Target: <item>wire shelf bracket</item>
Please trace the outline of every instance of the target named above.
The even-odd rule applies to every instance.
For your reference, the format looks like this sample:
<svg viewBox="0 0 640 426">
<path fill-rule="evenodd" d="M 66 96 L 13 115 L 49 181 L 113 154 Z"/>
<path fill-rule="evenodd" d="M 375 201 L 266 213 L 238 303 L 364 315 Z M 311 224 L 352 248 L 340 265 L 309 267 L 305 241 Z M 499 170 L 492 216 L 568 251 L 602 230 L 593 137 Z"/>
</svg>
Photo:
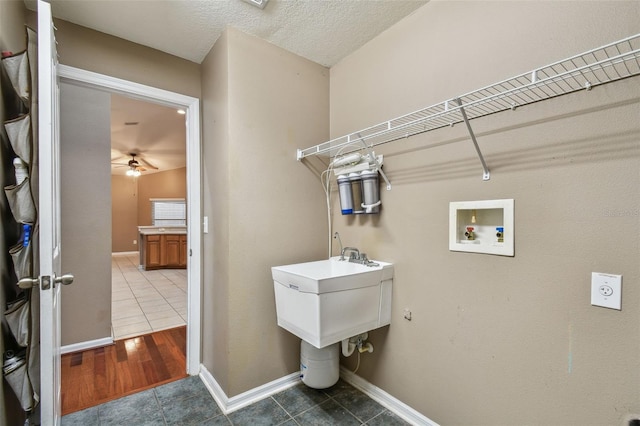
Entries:
<svg viewBox="0 0 640 426">
<path fill-rule="evenodd" d="M 483 170 L 483 180 L 486 181 L 490 179 L 490 172 L 478 144 L 474 133 L 461 100 L 458 98 L 455 100 L 458 105 L 460 109 L 461 114 L 475 148 L 477 154 L 481 162 Z"/>
<path fill-rule="evenodd" d="M 363 144 L 369 148 L 419 134 L 465 122 L 483 167 L 483 179 L 488 180 L 490 176 L 489 170 L 468 121 L 481 117 L 564 95 L 583 90 L 589 91 L 596 86 L 640 75 L 640 33 L 626 38 L 556 62 L 431 106 L 367 128 L 305 149 L 297 149 L 297 161 L 316 155 L 333 157 L 338 152 L 344 154 L 361 149 Z"/>
</svg>

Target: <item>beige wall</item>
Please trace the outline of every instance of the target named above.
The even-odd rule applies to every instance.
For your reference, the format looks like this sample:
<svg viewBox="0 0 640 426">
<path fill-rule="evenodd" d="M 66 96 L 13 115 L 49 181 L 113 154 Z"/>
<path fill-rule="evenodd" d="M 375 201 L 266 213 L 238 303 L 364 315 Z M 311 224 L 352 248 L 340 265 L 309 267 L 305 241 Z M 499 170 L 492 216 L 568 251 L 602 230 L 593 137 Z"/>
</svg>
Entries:
<svg viewBox="0 0 640 426">
<path fill-rule="evenodd" d="M 258 39 L 229 28 L 203 62 L 204 214 L 210 217 L 211 232 L 204 235 L 204 282 L 203 363 L 230 397 L 293 372 L 299 368 L 299 339 L 277 327 L 270 266 L 325 257 L 326 213 L 322 188 L 316 176 L 295 160 L 295 150 L 298 144 L 325 140 L 328 136 L 328 70 Z"/>
<path fill-rule="evenodd" d="M 111 175 L 111 197 L 112 219 L 112 253 L 123 252 L 138 251 L 138 246 L 133 242 L 138 240 L 138 179 L 127 176 L 119 175 Z"/>
<path fill-rule="evenodd" d="M 198 64 L 128 41 L 64 21 L 54 18 L 54 23 L 57 29 L 56 34 L 57 48 L 60 59 L 60 63 L 82 69 L 179 93 L 200 98 L 200 68 Z M 28 12 L 29 25 L 35 25 L 37 15 L 33 12 Z"/>
<path fill-rule="evenodd" d="M 16 53 L 26 49 L 26 38 L 24 25 L 25 19 L 25 12 L 24 3 L 17 2 L 0 2 L 0 51 L 11 51 Z M 24 415 L 12 391 L 3 379 L 3 384 L 0 388 L 0 424 L 21 424 L 24 420 Z M 9 182 L 10 176 L 13 172 L 12 162 L 13 158 L 8 149 L 9 143 L 4 141 L 3 135 L 3 147 L 0 151 L 0 157 L 3 186 Z M 12 239 L 16 237 L 15 232 L 8 232 L 3 225 L 0 229 L 0 251 L 6 254 L 8 249 L 6 239 Z M 6 283 L 10 282 L 8 267 L 9 258 L 5 255 L 0 258 L 1 283 Z M 0 101 L 0 121 L 3 122 L 7 119 L 4 108 L 4 103 Z M 3 212 L 8 212 L 6 200 L 3 196 L 0 206 Z M 5 306 L 6 301 L 4 289 L 0 294 L 0 306 Z M 0 335 L 0 354 L 5 352 L 4 339 Z M 0 86 L 0 96 L 3 90 Z"/>
<path fill-rule="evenodd" d="M 150 198 L 186 198 L 186 167 L 172 170 L 140 176 L 138 187 L 139 191 L 138 204 L 138 216 L 137 220 L 139 226 L 151 225 L 151 207 Z"/>
<path fill-rule="evenodd" d="M 62 291 L 62 346 L 111 336 L 111 198 L 110 166 L 107 160 L 110 155 L 110 94 L 101 91 L 60 83 L 60 108 L 61 126 L 60 130 L 61 182 L 61 228 L 62 268 L 65 273 L 73 273 L 75 279 L 73 285 L 64 287 Z"/>
<path fill-rule="evenodd" d="M 640 84 L 636 78 L 472 121 L 473 126 L 491 171 L 491 180 L 483 183 L 481 166 L 463 125 L 439 130 L 379 147 L 394 189 L 382 192 L 383 211 L 378 218 L 341 218 L 336 207 L 336 226 L 345 244 L 360 247 L 372 257 L 396 263 L 392 325 L 370 334 L 376 352 L 363 356 L 358 374 L 442 425 L 487 424 L 602 425 L 622 424 L 628 413 L 640 413 L 640 361 L 637 342 L 640 335 L 639 198 L 640 176 Z M 402 115 L 586 50 L 640 32 L 640 2 L 462 2 L 431 2 L 331 69 L 331 137 L 336 137 Z M 450 252 L 448 248 L 448 208 L 451 201 L 515 198 L 515 258 Z M 622 311 L 590 306 L 591 271 L 624 275 Z M 402 319 L 405 307 L 414 313 L 411 322 Z M 344 363 L 353 369 L 355 357 Z"/>
<path fill-rule="evenodd" d="M 203 130 L 202 165 L 203 180 L 202 193 L 203 216 L 210 218 L 209 234 L 203 234 L 203 278 L 202 297 L 202 363 L 213 375 L 223 390 L 227 390 L 229 386 L 228 372 L 230 337 L 228 332 L 229 312 L 228 304 L 229 286 L 229 244 L 229 211 L 228 207 L 229 195 L 229 173 L 227 161 L 229 154 L 229 84 L 228 35 L 225 31 L 220 37 L 202 63 L 202 126 Z"/>
</svg>

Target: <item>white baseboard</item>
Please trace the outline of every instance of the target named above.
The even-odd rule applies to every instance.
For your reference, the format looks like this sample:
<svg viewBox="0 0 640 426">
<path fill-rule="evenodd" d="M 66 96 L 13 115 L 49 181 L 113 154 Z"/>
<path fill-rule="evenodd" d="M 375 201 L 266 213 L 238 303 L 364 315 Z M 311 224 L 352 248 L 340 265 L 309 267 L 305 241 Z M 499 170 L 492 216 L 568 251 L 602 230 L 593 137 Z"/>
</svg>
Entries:
<svg viewBox="0 0 640 426">
<path fill-rule="evenodd" d="M 65 354 L 70 353 L 82 351 L 99 347 L 111 345 L 114 343 L 113 337 L 104 338 L 88 341 L 67 345 L 61 347 L 61 354 Z"/>
<path fill-rule="evenodd" d="M 225 415 L 294 386 L 300 383 L 299 373 L 294 373 L 255 388 L 231 398 L 227 396 L 215 379 L 205 366 L 200 365 L 200 377 L 214 399 Z M 346 382 L 350 384 L 404 420 L 415 426 L 439 426 L 438 424 L 386 392 L 344 368 L 340 366 L 340 377 Z"/>
<path fill-rule="evenodd" d="M 204 365 L 200 365 L 200 377 L 214 399 L 225 415 L 229 414 L 239 409 L 296 385 L 300 382 L 299 373 L 293 373 L 230 398 L 226 395 L 213 376 Z"/>
<path fill-rule="evenodd" d="M 406 404 L 374 385 L 341 366 L 340 369 L 340 377 L 345 381 L 361 391 L 372 399 L 379 403 L 407 422 L 417 426 L 439 426 L 439 425 Z"/>
<path fill-rule="evenodd" d="M 112 252 L 112 256 L 124 256 L 135 255 L 139 255 L 139 251 L 128 251 L 126 252 Z"/>
</svg>

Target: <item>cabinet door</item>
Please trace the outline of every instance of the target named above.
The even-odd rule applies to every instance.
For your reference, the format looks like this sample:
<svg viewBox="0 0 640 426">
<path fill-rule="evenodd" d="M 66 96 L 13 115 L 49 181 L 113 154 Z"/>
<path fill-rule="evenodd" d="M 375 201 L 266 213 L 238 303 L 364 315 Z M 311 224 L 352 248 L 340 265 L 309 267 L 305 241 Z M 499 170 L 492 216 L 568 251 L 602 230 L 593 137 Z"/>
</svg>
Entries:
<svg viewBox="0 0 640 426">
<path fill-rule="evenodd" d="M 185 235 L 180 235 L 180 255 L 179 266 L 181 267 L 185 267 L 186 269 L 187 263 L 187 236 Z"/>
<path fill-rule="evenodd" d="M 165 247 L 166 259 L 166 267 L 178 267 L 180 264 L 180 235 L 166 235 L 166 243 Z"/>
<path fill-rule="evenodd" d="M 148 235 L 146 238 L 146 245 L 145 249 L 146 253 L 145 265 L 145 269 L 150 269 L 157 268 L 161 266 L 161 256 L 162 250 L 161 243 L 161 239 L 159 235 Z"/>
</svg>

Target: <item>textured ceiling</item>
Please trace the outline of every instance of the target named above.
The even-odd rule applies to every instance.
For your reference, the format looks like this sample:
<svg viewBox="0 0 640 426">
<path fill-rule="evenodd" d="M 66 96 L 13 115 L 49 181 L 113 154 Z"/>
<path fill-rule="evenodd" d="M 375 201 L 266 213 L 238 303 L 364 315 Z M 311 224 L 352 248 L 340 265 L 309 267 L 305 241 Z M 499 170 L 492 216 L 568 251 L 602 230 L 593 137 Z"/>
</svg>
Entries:
<svg viewBox="0 0 640 426">
<path fill-rule="evenodd" d="M 269 0 L 265 8 L 261 9 L 242 0 L 50 0 L 54 17 L 159 50 L 200 64 L 228 24 L 234 27 L 329 68 L 429 0 Z M 133 151 L 144 166 L 144 160 L 159 169 L 148 168 L 145 174 L 185 167 L 186 152 L 184 116 L 180 116 L 172 109 L 114 95 L 112 99 L 112 162 L 126 164 Z M 123 174 L 128 167 L 114 165 L 112 174 Z M 36 0 L 23 0 L 28 9 L 35 10 Z M 138 125 L 125 125 L 126 122 L 138 122 Z"/>
<path fill-rule="evenodd" d="M 271 0 L 261 9 L 241 0 L 50 0 L 54 17 L 154 48 L 200 64 L 225 27 L 229 25 L 325 66 L 331 66 L 428 1 L 426 0 Z M 35 5 L 33 0 L 25 0 L 26 7 L 33 9 Z"/>
</svg>

